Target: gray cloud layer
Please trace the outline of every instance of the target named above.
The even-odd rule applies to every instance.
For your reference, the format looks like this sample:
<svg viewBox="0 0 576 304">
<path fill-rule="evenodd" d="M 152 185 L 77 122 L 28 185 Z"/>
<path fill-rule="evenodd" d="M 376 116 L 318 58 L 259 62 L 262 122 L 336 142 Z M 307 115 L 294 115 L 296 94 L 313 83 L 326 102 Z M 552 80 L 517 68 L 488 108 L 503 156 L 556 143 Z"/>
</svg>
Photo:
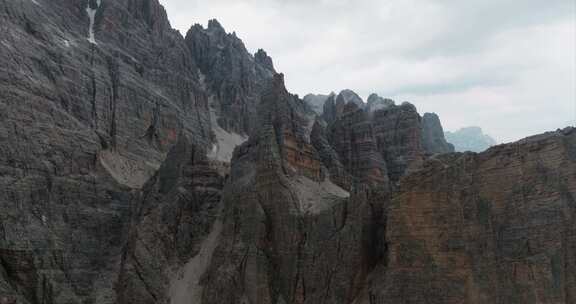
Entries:
<svg viewBox="0 0 576 304">
<path fill-rule="evenodd" d="M 441 117 L 446 129 L 451 130 L 470 125 L 478 125 L 501 141 L 511 141 L 536 133 L 563 127 L 566 122 L 576 120 L 576 3 L 572 0 L 343 0 L 161 0 L 167 9 L 173 25 L 184 33 L 192 23 L 206 23 L 207 19 L 216 18 L 230 31 L 236 31 L 251 51 L 264 47 L 274 59 L 277 69 L 285 73 L 288 88 L 297 94 L 324 93 L 350 87 L 364 97 L 373 92 L 402 101 L 410 100 L 422 111 L 437 112 Z"/>
</svg>

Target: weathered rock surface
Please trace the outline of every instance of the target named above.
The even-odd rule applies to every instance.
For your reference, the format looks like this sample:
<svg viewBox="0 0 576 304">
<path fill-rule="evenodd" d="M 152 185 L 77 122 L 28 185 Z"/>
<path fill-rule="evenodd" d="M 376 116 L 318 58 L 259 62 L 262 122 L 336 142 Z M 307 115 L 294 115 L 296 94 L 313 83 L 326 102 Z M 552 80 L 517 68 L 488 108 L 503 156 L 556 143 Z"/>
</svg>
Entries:
<svg viewBox="0 0 576 304">
<path fill-rule="evenodd" d="M 345 89 L 339 96 L 330 95 L 324 103 L 322 118 L 326 123 L 329 137 L 335 149 L 344 154 L 350 153 L 338 145 L 338 141 L 351 141 L 344 135 L 348 132 L 357 133 L 352 137 L 360 137 L 375 144 L 378 156 L 365 158 L 361 161 L 364 165 L 353 164 L 362 172 L 368 172 L 373 167 L 368 160 L 379 158 L 384 159 L 377 162 L 385 166 L 385 180 L 395 183 L 406 173 L 418 169 L 427 155 L 440 154 L 454 152 L 453 146 L 446 142 L 440 120 L 436 114 L 426 113 L 422 118 L 413 105 L 406 102 L 397 106 L 393 100 L 383 98 L 375 94 L 370 95 L 368 104 L 364 105 L 361 99 L 354 93 Z M 347 163 L 348 156 L 341 155 L 341 163 Z M 359 101 L 362 106 L 357 106 Z"/>
<path fill-rule="evenodd" d="M 391 106 L 385 109 L 376 111 L 373 116 L 374 131 L 378 149 L 382 155 L 388 168 L 388 173 L 391 181 L 396 182 L 406 173 L 419 169 L 424 159 L 424 150 L 422 140 L 422 134 L 421 119 L 414 105 L 405 102 L 398 106 Z"/>
<path fill-rule="evenodd" d="M 349 174 L 358 179 L 362 182 L 368 184 L 380 185 L 387 189 L 389 181 L 387 169 L 384 160 L 378 150 L 372 123 L 367 112 L 357 106 L 356 103 L 349 103 L 345 105 L 342 116 L 334 122 L 330 127 L 330 133 L 328 137 L 334 149 L 338 154 L 341 162 Z"/>
<path fill-rule="evenodd" d="M 423 147 L 426 153 L 433 154 L 440 154 L 454 152 L 454 146 L 447 142 L 444 136 L 444 132 L 438 115 L 434 113 L 425 113 L 422 117 L 422 137 Z"/>
<path fill-rule="evenodd" d="M 177 143 L 171 150 L 161 168 L 145 186 L 145 190 L 138 198 L 137 210 L 130 226 L 128 245 L 124 248 L 121 262 L 122 266 L 116 290 L 119 303 L 175 303 L 181 293 L 185 293 L 192 297 L 199 299 L 201 292 L 200 282 L 185 277 L 183 269 L 194 261 L 203 249 L 204 241 L 211 233 L 221 212 L 220 200 L 224 179 L 217 170 L 211 167 L 205 151 L 193 146 L 183 134 Z M 189 285 L 179 289 L 177 280 L 185 280 Z M 194 270 L 201 273 L 199 264 Z"/>
<path fill-rule="evenodd" d="M 255 57 L 248 53 L 242 41 L 234 33 L 228 34 L 217 20 L 210 20 L 207 29 L 197 24 L 188 31 L 185 40 L 191 54 L 199 68 L 202 79 L 211 92 L 210 97 L 214 99 L 211 103 L 216 115 L 218 124 L 226 131 L 242 134 L 250 134 L 255 127 L 257 104 L 267 79 L 271 78 L 275 73 L 271 58 L 262 50 L 258 51 Z"/>
<path fill-rule="evenodd" d="M 380 209 L 372 209 L 369 201 L 377 201 L 375 194 L 360 186 L 350 193 L 332 184 L 329 177 L 313 180 L 300 174 L 291 174 L 284 159 L 286 141 L 284 119 L 286 111 L 297 111 L 297 102 L 284 90 L 281 78 L 277 78 L 268 94 L 263 97 L 259 123 L 263 126 L 258 134 L 236 150 L 229 184 L 224 193 L 225 214 L 222 241 L 216 250 L 209 274 L 205 278 L 205 286 L 202 303 L 349 303 L 360 289 L 371 265 L 375 262 L 376 243 L 370 242 L 377 239 L 368 227 L 375 224 L 381 218 Z"/>
<path fill-rule="evenodd" d="M 339 102 L 345 105 L 349 103 L 353 103 L 357 105 L 359 108 L 364 109 L 365 105 L 364 101 L 362 99 L 358 94 L 351 90 L 347 89 L 341 91 L 338 95 L 336 99 L 337 103 Z"/>
<path fill-rule="evenodd" d="M 444 139 L 438 117 L 431 115 L 420 116 L 410 103 L 397 104 L 373 95 L 366 106 L 357 94 L 347 90 L 324 100 L 321 113 L 285 89 L 283 75 L 276 73 L 271 59 L 262 49 L 252 56 L 235 34 L 228 34 L 215 19 L 205 29 L 196 24 L 184 37 L 171 28 L 162 6 L 155 0 L 25 0 L 0 2 L 0 265 L 0 304 L 27 304 L 92 303 L 97 304 L 166 303 L 288 304 L 477 303 L 576 303 L 576 244 L 574 220 L 576 213 L 576 130 L 568 129 L 529 138 L 513 144 L 497 146 L 481 154 L 454 154 Z"/>
<path fill-rule="evenodd" d="M 0 77 L 0 269 L 0 299 L 22 303 L 116 303 L 142 296 L 142 301 L 154 302 L 163 300 L 168 275 L 157 275 L 166 267 L 177 266 L 197 252 L 197 246 L 209 232 L 211 217 L 199 212 L 214 204 L 213 198 L 190 185 L 161 195 L 154 194 L 154 200 L 164 205 L 143 216 L 141 205 L 150 202 L 156 184 L 147 181 L 156 177 L 168 153 L 181 137 L 189 138 L 187 150 L 207 151 L 215 139 L 208 98 L 217 94 L 207 86 L 196 59 L 184 38 L 170 26 L 163 7 L 156 0 L 80 1 L 60 0 L 48 1 L 0 1 L 0 60 L 2 67 Z M 174 231 L 177 245 L 156 246 L 159 238 L 166 242 Z M 214 176 L 212 169 L 195 169 L 194 175 Z M 184 185 L 198 183 L 185 177 L 177 182 Z M 141 249 L 150 243 L 155 246 L 153 254 Z M 233 44 L 234 39 L 226 35 L 223 43 Z M 270 68 L 261 52 L 257 59 Z M 185 223 L 171 223 L 180 216 Z M 234 87 L 235 77 L 225 83 Z"/>
<path fill-rule="evenodd" d="M 386 241 L 388 250 L 386 263 L 379 266 L 371 276 L 371 282 L 356 303 L 574 303 L 576 299 L 576 233 L 574 224 L 576 213 L 576 129 L 570 128 L 564 130 L 525 139 L 516 143 L 494 147 L 483 153 L 451 154 L 429 160 L 424 169 L 405 178 L 399 191 L 395 194 L 387 213 Z"/>
<path fill-rule="evenodd" d="M 0 2 L 0 58 L 2 69 L 0 76 L 0 219 L 0 295 L 14 299 L 19 303 L 116 303 L 115 287 L 121 273 L 121 261 L 138 201 L 138 190 L 158 169 L 180 133 L 184 134 L 200 147 L 207 146 L 210 141 L 210 128 L 207 95 L 200 86 L 195 67 L 183 38 L 170 28 L 164 11 L 157 1 L 124 0 L 114 1 L 4 1 Z"/>
<path fill-rule="evenodd" d="M 323 101 L 323 106 L 322 117 L 328 124 L 332 123 L 343 115 L 345 106 L 349 104 L 355 104 L 357 108 L 364 109 L 366 105 L 364 103 L 362 99 L 354 92 L 348 89 L 346 89 L 341 91 L 338 95 L 332 94 L 328 95 L 327 99 Z M 310 96 L 308 99 L 310 100 Z"/>
<path fill-rule="evenodd" d="M 310 105 L 310 106 L 316 114 L 321 115 L 323 114 L 324 105 L 327 100 L 331 95 L 336 95 L 333 93 L 329 95 L 315 94 L 307 94 L 307 95 L 303 97 L 303 100 Z"/>
<path fill-rule="evenodd" d="M 481 152 L 497 144 L 495 140 L 488 135 L 483 133 L 482 129 L 479 127 L 466 127 L 454 132 L 449 131 L 445 132 L 445 136 L 447 141 L 454 145 L 456 151 L 459 152 L 471 151 L 472 152 Z"/>
<path fill-rule="evenodd" d="M 371 113 L 377 110 L 385 109 L 387 108 L 395 105 L 395 102 L 392 100 L 383 98 L 376 94 L 371 94 L 368 99 L 367 102 L 367 110 Z"/>
</svg>

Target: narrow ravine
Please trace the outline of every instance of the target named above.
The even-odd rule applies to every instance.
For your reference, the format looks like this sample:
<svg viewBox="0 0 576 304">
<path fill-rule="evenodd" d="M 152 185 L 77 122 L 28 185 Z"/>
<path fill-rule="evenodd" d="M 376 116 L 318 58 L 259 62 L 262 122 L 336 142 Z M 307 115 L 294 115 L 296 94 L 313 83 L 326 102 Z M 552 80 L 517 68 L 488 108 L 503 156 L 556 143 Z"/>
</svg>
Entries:
<svg viewBox="0 0 576 304">
<path fill-rule="evenodd" d="M 223 227 L 221 219 L 217 219 L 214 223 L 211 232 L 202 243 L 199 253 L 189 260 L 189 261 L 183 268 L 179 269 L 172 281 L 169 291 L 169 298 L 171 304 L 201 303 L 203 287 L 199 284 L 202 276 L 207 270 L 211 262 L 212 256 L 217 246 Z"/>
</svg>

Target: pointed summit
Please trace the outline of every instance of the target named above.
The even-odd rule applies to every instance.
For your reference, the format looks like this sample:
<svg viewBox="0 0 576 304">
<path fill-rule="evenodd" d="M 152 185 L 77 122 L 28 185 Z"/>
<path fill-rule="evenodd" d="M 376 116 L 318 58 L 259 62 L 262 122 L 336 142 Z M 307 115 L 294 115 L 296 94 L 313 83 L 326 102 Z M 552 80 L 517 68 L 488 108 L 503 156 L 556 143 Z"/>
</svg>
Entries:
<svg viewBox="0 0 576 304">
<path fill-rule="evenodd" d="M 212 19 L 208 21 L 208 30 L 214 30 L 225 31 L 222 25 L 221 25 L 217 19 Z"/>
<path fill-rule="evenodd" d="M 260 49 L 255 53 L 254 57 L 256 62 L 264 67 L 269 70 L 275 72 L 275 71 L 272 58 L 262 49 Z"/>
<path fill-rule="evenodd" d="M 354 103 L 360 107 L 360 108 L 364 108 L 364 102 L 360 96 L 356 93 L 353 91 L 349 89 L 345 89 L 340 92 L 340 93 L 337 98 L 337 101 L 339 101 L 344 104 L 353 103 Z"/>
<path fill-rule="evenodd" d="M 394 101 L 390 99 L 386 99 L 381 97 L 377 94 L 374 93 L 369 96 L 367 103 L 367 107 L 370 112 L 373 112 L 377 110 L 384 109 L 395 105 Z"/>
</svg>

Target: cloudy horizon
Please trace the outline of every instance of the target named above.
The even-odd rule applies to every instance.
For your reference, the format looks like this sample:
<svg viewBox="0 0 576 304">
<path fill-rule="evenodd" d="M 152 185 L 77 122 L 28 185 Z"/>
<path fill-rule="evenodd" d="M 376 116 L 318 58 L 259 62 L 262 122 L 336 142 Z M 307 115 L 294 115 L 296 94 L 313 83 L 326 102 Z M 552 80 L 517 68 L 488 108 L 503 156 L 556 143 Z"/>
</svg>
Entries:
<svg viewBox="0 0 576 304">
<path fill-rule="evenodd" d="M 252 54 L 261 47 L 273 58 L 276 69 L 285 74 L 287 88 L 293 93 L 303 96 L 309 93 L 325 94 L 351 88 L 365 99 L 372 92 L 399 102 L 408 101 L 416 105 L 420 112 L 434 112 L 440 115 L 445 130 L 454 131 L 462 127 L 478 126 L 501 142 L 513 141 L 531 135 L 564 127 L 576 121 L 576 3 L 571 0 L 544 1 L 530 0 L 519 1 L 505 0 L 467 1 L 445 0 L 309 0 L 214 0 L 210 1 L 162 0 L 173 27 L 185 34 L 188 28 L 195 23 L 206 25 L 208 20 L 215 18 L 230 32 L 236 32 Z"/>
</svg>

